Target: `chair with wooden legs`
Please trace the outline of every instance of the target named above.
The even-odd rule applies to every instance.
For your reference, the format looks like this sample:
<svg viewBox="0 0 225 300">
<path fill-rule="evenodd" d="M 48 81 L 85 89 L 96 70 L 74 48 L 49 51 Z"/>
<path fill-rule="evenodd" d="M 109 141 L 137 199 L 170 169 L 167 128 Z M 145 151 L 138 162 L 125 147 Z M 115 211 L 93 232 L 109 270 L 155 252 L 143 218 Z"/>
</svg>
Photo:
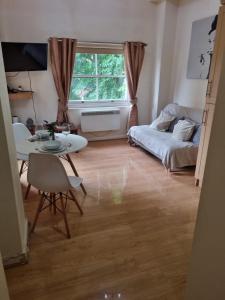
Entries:
<svg viewBox="0 0 225 300">
<path fill-rule="evenodd" d="M 54 212 L 60 212 L 63 216 L 66 232 L 67 237 L 70 238 L 71 237 L 66 213 L 66 208 L 67 200 L 71 200 L 75 203 L 79 210 L 82 216 L 83 212 L 82 209 L 78 202 L 73 193 L 74 190 L 80 187 L 82 180 L 81 178 L 74 176 L 67 176 L 65 169 L 62 163 L 58 157 L 52 154 L 47 154 L 31 153 L 29 156 L 29 161 L 27 177 L 28 183 L 36 188 L 41 191 L 41 195 L 40 200 L 31 229 L 32 233 L 35 229 L 36 223 L 41 212 L 48 207 L 51 209 L 53 206 Z M 60 208 L 57 204 L 58 201 L 60 204 Z"/>
<path fill-rule="evenodd" d="M 13 130 L 15 143 L 16 145 L 20 142 L 26 140 L 32 136 L 30 132 L 26 126 L 22 123 L 13 123 Z M 26 171 L 28 159 L 28 156 L 26 155 L 21 154 L 17 153 L 17 160 L 21 161 L 21 165 L 20 167 L 19 174 L 20 176 Z"/>
</svg>

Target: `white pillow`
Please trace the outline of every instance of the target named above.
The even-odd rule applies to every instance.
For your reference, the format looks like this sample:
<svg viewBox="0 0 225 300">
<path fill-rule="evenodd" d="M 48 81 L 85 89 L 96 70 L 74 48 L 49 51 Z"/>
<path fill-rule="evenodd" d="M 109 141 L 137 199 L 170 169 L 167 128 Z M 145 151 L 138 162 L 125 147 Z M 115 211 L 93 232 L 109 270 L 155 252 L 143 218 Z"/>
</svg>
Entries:
<svg viewBox="0 0 225 300">
<path fill-rule="evenodd" d="M 169 127 L 171 122 L 175 119 L 175 117 L 163 111 L 162 110 L 158 118 L 154 120 L 150 126 L 150 128 L 155 129 L 160 131 L 164 131 L 168 130 Z"/>
<path fill-rule="evenodd" d="M 179 120 L 177 124 L 174 127 L 174 129 L 172 135 L 173 138 L 180 141 L 189 141 L 192 136 L 195 126 L 196 125 L 186 120 Z"/>
</svg>

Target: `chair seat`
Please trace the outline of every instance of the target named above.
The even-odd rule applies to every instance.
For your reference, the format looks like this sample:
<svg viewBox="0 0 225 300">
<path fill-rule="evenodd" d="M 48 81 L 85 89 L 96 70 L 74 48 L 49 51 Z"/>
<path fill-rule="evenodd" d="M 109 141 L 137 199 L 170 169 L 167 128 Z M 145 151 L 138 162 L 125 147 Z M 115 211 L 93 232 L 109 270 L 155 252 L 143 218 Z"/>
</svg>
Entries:
<svg viewBox="0 0 225 300">
<path fill-rule="evenodd" d="M 82 178 L 74 176 L 68 176 L 69 181 L 71 186 L 71 188 L 75 188 L 79 187 L 83 180 L 82 179 Z"/>
<path fill-rule="evenodd" d="M 23 154 L 18 153 L 16 154 L 17 160 L 28 161 L 29 157 L 27 156 L 29 155 Z"/>
</svg>

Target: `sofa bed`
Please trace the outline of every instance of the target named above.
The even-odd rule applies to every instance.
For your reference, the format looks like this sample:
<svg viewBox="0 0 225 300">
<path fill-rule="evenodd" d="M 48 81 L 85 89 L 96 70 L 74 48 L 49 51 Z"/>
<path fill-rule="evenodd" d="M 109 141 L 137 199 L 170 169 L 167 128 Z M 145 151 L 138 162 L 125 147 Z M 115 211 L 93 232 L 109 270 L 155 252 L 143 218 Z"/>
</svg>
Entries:
<svg viewBox="0 0 225 300">
<path fill-rule="evenodd" d="M 181 106 L 173 103 L 168 105 L 162 110 L 161 115 L 164 114 L 171 116 L 170 124 L 166 130 L 162 130 L 154 127 L 154 122 L 150 125 L 132 126 L 128 132 L 128 136 L 130 144 L 134 144 L 139 146 L 146 150 L 161 160 L 164 166 L 170 171 L 177 171 L 184 167 L 196 165 L 201 129 L 201 125 L 203 110 Z M 185 122 L 181 120 L 184 120 L 193 125 L 191 134 L 188 140 L 182 140 L 175 133 L 179 128 L 178 124 L 182 125 Z"/>
</svg>

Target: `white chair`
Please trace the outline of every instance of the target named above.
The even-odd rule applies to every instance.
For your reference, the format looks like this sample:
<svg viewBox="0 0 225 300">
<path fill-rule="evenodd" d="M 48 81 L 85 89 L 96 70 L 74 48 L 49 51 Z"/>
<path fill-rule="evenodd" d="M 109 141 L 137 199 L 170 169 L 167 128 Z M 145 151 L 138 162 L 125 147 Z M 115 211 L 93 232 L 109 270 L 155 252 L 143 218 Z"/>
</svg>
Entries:
<svg viewBox="0 0 225 300">
<path fill-rule="evenodd" d="M 39 215 L 41 211 L 48 207 L 51 209 L 52 206 L 55 212 L 58 211 L 62 214 L 64 219 L 67 236 L 70 239 L 70 232 L 66 214 L 66 207 L 67 199 L 72 200 L 77 206 L 82 216 L 83 211 L 73 193 L 73 190 L 79 187 L 82 182 L 81 178 L 74 176 L 67 176 L 66 172 L 62 163 L 58 157 L 51 154 L 47 154 L 31 153 L 29 156 L 29 161 L 27 177 L 28 183 L 36 188 L 41 191 L 41 196 L 32 227 L 31 228 L 31 232 L 33 232 L 35 228 Z M 55 203 L 59 200 L 61 207 L 60 209 Z M 47 201 L 47 205 L 44 206 L 44 202 L 46 204 Z M 64 199 L 66 201 L 64 204 Z"/>
<path fill-rule="evenodd" d="M 13 130 L 15 143 L 16 147 L 18 143 L 22 141 L 26 140 L 32 136 L 30 132 L 26 126 L 22 123 L 13 123 Z M 20 177 L 25 170 L 26 164 L 26 163 L 28 160 L 28 156 L 17 153 L 17 159 L 22 161 L 19 173 Z"/>
</svg>

